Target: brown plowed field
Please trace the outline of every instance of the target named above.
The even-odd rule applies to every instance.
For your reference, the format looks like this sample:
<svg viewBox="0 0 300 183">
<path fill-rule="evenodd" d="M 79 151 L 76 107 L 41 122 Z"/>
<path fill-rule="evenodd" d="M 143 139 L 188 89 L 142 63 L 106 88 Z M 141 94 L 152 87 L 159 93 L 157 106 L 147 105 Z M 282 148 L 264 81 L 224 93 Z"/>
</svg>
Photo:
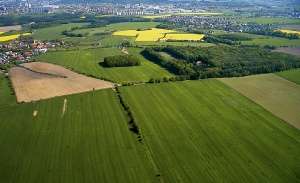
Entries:
<svg viewBox="0 0 300 183">
<path fill-rule="evenodd" d="M 26 63 L 21 65 L 21 67 L 15 67 L 10 70 L 9 73 L 16 95 L 18 102 L 28 102 L 60 96 L 78 93 L 94 90 L 110 88 L 114 88 L 114 84 L 109 82 L 93 78 L 88 77 L 71 71 L 60 66 L 55 65 L 47 63 L 35 62 L 30 63 Z"/>
</svg>

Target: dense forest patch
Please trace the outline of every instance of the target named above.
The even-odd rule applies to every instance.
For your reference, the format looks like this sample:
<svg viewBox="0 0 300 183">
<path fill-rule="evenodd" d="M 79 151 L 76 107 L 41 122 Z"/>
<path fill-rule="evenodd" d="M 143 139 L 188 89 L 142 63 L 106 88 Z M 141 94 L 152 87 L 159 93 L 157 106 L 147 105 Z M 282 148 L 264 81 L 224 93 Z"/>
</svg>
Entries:
<svg viewBox="0 0 300 183">
<path fill-rule="evenodd" d="M 257 47 L 237 46 L 227 46 L 222 45 L 218 46 L 204 48 L 192 47 L 179 47 L 171 46 L 163 47 L 147 48 L 143 51 L 143 55 L 147 58 L 166 68 L 170 71 L 178 75 L 185 75 L 189 79 L 193 79 L 217 77 L 229 77 L 244 76 L 254 74 L 276 72 L 300 67 L 300 59 L 291 55 L 280 53 L 271 52 L 268 50 Z M 176 58 L 172 59 L 163 56 L 158 52 L 165 52 Z"/>
<path fill-rule="evenodd" d="M 104 58 L 104 61 L 99 64 L 105 67 L 121 67 L 136 66 L 141 65 L 141 61 L 140 60 L 137 56 L 131 55 L 114 55 L 116 56 L 111 56 Z"/>
</svg>

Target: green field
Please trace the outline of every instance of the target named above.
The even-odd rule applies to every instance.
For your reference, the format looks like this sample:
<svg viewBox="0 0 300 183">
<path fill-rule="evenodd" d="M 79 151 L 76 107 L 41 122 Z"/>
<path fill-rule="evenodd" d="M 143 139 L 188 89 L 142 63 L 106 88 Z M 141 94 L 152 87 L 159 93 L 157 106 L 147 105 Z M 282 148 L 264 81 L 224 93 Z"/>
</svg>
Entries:
<svg viewBox="0 0 300 183">
<path fill-rule="evenodd" d="M 63 97 L 53 99 L 29 104 L 23 104 L 13 107 L 9 107 L 4 111 L 0 110 L 0 114 L 1 118 L 0 123 L 0 170 L 1 174 L 0 178 L 0 182 L 27 183 L 31 183 L 35 182 L 46 183 L 62 182 L 64 183 L 105 182 L 109 183 L 114 182 L 134 182 L 138 183 L 145 182 L 155 182 L 156 175 L 149 160 L 145 154 L 143 145 L 137 141 L 136 137 L 128 130 L 127 119 L 116 96 L 112 90 L 101 91 Z M 63 114 L 63 106 L 65 97 L 67 101 L 65 113 Z M 34 111 L 37 111 L 37 116 L 33 116 Z"/>
<path fill-rule="evenodd" d="M 131 48 L 127 51 L 131 54 L 137 55 L 142 61 L 141 66 L 128 67 L 110 68 L 104 68 L 99 65 L 99 62 L 102 62 L 104 57 L 115 55 L 122 54 L 120 49 L 114 48 L 102 48 L 98 49 L 78 50 L 74 51 L 52 52 L 39 56 L 38 60 L 52 63 L 64 66 L 80 73 L 97 77 L 103 77 L 107 79 L 112 80 L 116 82 L 127 82 L 134 81 L 138 82 L 147 81 L 151 78 L 155 78 L 170 77 L 172 76 L 169 72 L 157 65 L 147 60 L 142 56 L 140 54 L 141 49 L 137 48 Z"/>
<path fill-rule="evenodd" d="M 296 47 L 300 46 L 300 39 L 293 39 L 293 40 L 282 38 L 277 37 L 263 36 L 259 36 L 259 37 L 252 39 L 254 40 L 246 41 L 242 41 L 242 44 L 249 45 L 258 45 L 263 46 L 267 45 L 280 47 L 278 46 L 289 46 Z"/>
<path fill-rule="evenodd" d="M 292 18 L 278 18 L 262 17 L 255 17 L 253 18 L 241 18 L 240 21 L 245 23 L 249 23 L 249 22 L 253 23 L 264 24 L 300 24 L 300 20 L 295 18 L 294 19 Z"/>
<path fill-rule="evenodd" d="M 300 85 L 300 69 L 296 69 L 294 70 L 285 71 L 277 73 L 276 74 L 288 80 L 296 83 Z"/>
<path fill-rule="evenodd" d="M 123 23 L 118 23 L 110 24 L 106 26 L 93 28 L 82 29 L 73 31 L 75 33 L 87 34 L 91 35 L 99 33 L 108 32 L 113 32 L 118 30 L 122 30 L 135 29 L 133 30 L 140 29 L 144 29 L 156 27 L 159 23 L 157 22 L 121 22 Z"/>
<path fill-rule="evenodd" d="M 79 27 L 84 25 L 88 25 L 85 23 L 70 23 L 68 24 L 64 24 L 53 26 L 48 27 L 44 28 L 37 29 L 33 31 L 33 35 L 34 39 L 43 40 L 52 40 L 65 38 L 67 37 L 63 35 L 62 32 L 66 30 L 70 30 L 73 27 Z"/>
<path fill-rule="evenodd" d="M 153 155 L 154 160 L 158 167 L 164 182 L 211 182 L 299 182 L 300 140 L 300 134 L 298 130 L 290 126 L 262 108 L 223 84 L 216 80 L 205 80 L 203 81 L 191 81 L 138 86 L 121 88 L 121 93 L 130 107 L 135 118 L 141 129 L 143 136 Z"/>
<path fill-rule="evenodd" d="M 292 125 L 300 129 L 300 115 L 299 111 L 300 107 L 300 86 L 294 83 L 280 77 L 274 74 L 264 74 L 260 75 L 249 76 L 240 78 L 233 78 L 219 79 L 224 83 L 233 88 L 242 94 L 248 97 L 255 102 L 259 104 L 274 114 Z"/>
<path fill-rule="evenodd" d="M 16 104 L 16 100 L 10 87 L 9 86 L 9 79 L 4 76 L 4 75 L 0 73 L 0 111 L 3 110 L 12 105 L 14 105 Z"/>
</svg>

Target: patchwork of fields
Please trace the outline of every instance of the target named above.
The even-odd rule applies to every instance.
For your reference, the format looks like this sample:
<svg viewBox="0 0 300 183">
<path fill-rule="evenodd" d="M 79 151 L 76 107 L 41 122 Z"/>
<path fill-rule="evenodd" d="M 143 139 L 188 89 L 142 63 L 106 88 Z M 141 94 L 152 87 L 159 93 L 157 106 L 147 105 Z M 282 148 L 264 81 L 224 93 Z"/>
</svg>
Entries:
<svg viewBox="0 0 300 183">
<path fill-rule="evenodd" d="M 299 111 L 300 107 L 300 85 L 297 84 L 284 79 L 274 74 L 265 74 L 261 75 L 257 75 L 238 78 L 231 78 L 219 79 L 224 83 L 233 88 L 242 94 L 248 97 L 255 102 L 259 104 L 275 115 L 289 123 L 295 127 L 300 128 L 300 115 Z"/>
<path fill-rule="evenodd" d="M 260 64 L 271 71 L 279 62 L 293 59 L 279 54 L 273 57 L 268 56 L 268 52 L 260 48 L 252 52 L 233 46 L 214 46 L 215 44 L 200 41 L 205 35 L 185 33 L 180 31 L 154 28 L 161 22 L 131 22 L 115 23 L 99 27 L 103 22 L 95 20 L 95 28 L 85 27 L 88 23 L 55 24 L 45 28 L 35 29 L 32 33 L 33 39 L 70 41 L 74 47 L 67 51 L 50 51 L 34 58 L 40 62 L 22 64 L 10 69 L 10 81 L 0 69 L 0 183 L 60 183 L 81 183 L 85 182 L 106 183 L 130 183 L 237 182 L 254 182 L 289 183 L 300 182 L 300 110 L 300 68 L 272 74 L 266 74 L 235 78 L 208 79 L 176 82 L 164 80 L 171 77 L 175 80 L 172 69 L 205 68 L 205 70 L 197 70 L 193 75 L 208 71 L 204 78 L 214 76 L 212 72 L 222 68 L 236 69 L 235 74 L 239 71 L 247 71 L 245 65 L 255 63 L 251 69 L 258 70 L 260 61 L 274 61 L 273 65 Z M 300 39 L 291 40 L 283 38 L 243 33 L 231 33 L 219 30 L 214 30 L 213 36 L 239 40 L 242 45 L 277 46 L 290 46 L 273 50 L 298 55 Z M 192 60 L 180 65 L 175 63 L 184 61 L 165 51 L 157 51 L 159 57 L 154 57 L 153 63 L 140 54 L 146 48 L 165 45 L 207 47 L 203 48 L 187 47 L 186 51 L 181 47 L 176 47 L 175 51 L 186 53 L 186 61 Z M 131 54 L 141 60 L 141 66 L 104 68 L 100 64 L 106 56 Z M 254 22 L 260 24 L 278 24 L 282 29 L 295 30 L 288 27 L 298 27 L 299 19 L 258 17 L 249 19 L 245 17 L 238 20 L 245 23 Z M 4 32 L 13 29 L 21 30 L 20 25 L 10 27 L 0 27 L 0 42 L 18 38 L 19 34 L 3 36 Z M 136 85 L 113 87 L 113 82 L 124 84 L 135 81 Z M 162 62 L 161 66 L 153 64 L 162 57 L 171 62 Z M 197 14 L 207 16 L 222 14 L 205 12 Z M 151 20 L 162 16 L 145 16 Z M 220 52 L 204 51 L 207 49 L 216 49 Z M 174 72 L 184 78 L 186 73 Z M 281 68 L 289 68 L 287 64 L 283 64 Z M 69 31 L 68 37 L 61 32 Z M 81 17 L 82 22 L 90 17 Z M 151 79 L 155 84 L 146 83 Z M 188 13 L 176 15 L 192 15 Z M 242 63 L 245 56 L 247 62 Z M 30 103 L 16 103 L 25 101 Z"/>
<path fill-rule="evenodd" d="M 208 182 L 299 182 L 299 156 L 300 134 L 298 130 L 290 126 L 262 108 L 223 84 L 216 80 L 205 80 L 203 81 L 191 81 L 175 83 L 168 83 L 121 88 L 121 94 L 130 107 L 135 118 L 140 127 L 145 140 L 148 145 L 164 181 L 165 182 Z"/>
<path fill-rule="evenodd" d="M 102 48 L 100 49 L 78 50 L 74 51 L 52 52 L 39 56 L 38 60 L 52 63 L 64 66 L 78 72 L 83 74 L 90 75 L 101 78 L 105 78 L 117 82 L 142 81 L 147 81 L 151 78 L 156 78 L 169 77 L 173 76 L 169 72 L 157 65 L 147 60 L 142 56 L 140 54 L 141 49 L 137 48 L 131 48 L 127 51 L 131 54 L 138 56 L 142 60 L 141 66 L 130 67 L 108 68 L 101 67 L 98 62 L 102 62 L 104 57 L 122 54 L 120 49 L 112 48 Z"/>
</svg>

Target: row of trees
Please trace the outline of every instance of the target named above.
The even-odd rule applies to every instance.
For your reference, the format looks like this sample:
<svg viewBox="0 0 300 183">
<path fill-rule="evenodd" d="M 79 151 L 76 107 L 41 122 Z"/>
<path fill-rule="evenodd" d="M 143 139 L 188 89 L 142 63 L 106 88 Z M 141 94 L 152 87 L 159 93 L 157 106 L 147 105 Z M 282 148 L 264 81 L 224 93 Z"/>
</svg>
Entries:
<svg viewBox="0 0 300 183">
<path fill-rule="evenodd" d="M 105 67 L 122 67 L 137 66 L 141 64 L 141 63 L 140 59 L 136 56 L 130 55 L 118 55 L 114 56 L 111 56 L 104 58 L 104 62 L 101 62 L 100 64 Z"/>
</svg>

